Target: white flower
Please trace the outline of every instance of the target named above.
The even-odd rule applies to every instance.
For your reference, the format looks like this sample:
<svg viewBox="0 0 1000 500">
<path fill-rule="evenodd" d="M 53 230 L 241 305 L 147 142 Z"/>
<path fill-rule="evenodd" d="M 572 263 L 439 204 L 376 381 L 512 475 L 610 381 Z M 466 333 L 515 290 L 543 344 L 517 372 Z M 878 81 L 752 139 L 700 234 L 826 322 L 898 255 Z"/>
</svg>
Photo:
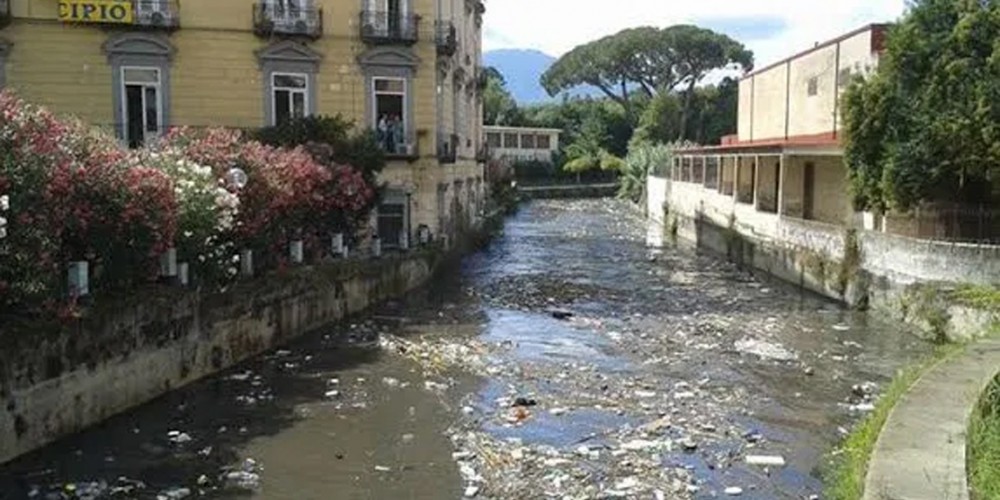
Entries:
<svg viewBox="0 0 1000 500">
<path fill-rule="evenodd" d="M 9 210 L 10 206 L 9 201 L 9 195 L 3 194 L 5 195 L 0 196 L 0 211 L 5 211 Z"/>
<path fill-rule="evenodd" d="M 185 238 L 190 238 L 193 236 L 193 232 L 189 231 L 184 231 L 183 235 L 184 235 Z"/>
<path fill-rule="evenodd" d="M 240 261 L 240 255 L 238 254 L 234 255 L 233 254 L 232 261 L 234 263 L 239 263 Z"/>
</svg>

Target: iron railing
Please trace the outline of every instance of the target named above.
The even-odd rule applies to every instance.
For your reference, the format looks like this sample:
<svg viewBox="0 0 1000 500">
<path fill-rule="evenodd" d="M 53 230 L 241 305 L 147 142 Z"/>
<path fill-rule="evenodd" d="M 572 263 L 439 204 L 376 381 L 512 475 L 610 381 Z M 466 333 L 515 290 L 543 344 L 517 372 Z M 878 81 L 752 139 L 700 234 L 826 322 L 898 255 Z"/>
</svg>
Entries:
<svg viewBox="0 0 1000 500">
<path fill-rule="evenodd" d="M 294 4 L 288 6 L 268 0 L 261 0 L 256 3 L 253 8 L 254 31 L 258 36 L 265 37 L 276 35 L 299 36 L 314 38 L 320 38 L 323 33 L 323 13 L 322 8 L 310 7 L 299 7 Z"/>
<path fill-rule="evenodd" d="M 455 26 L 451 21 L 443 20 L 438 20 L 435 24 L 435 39 L 438 55 L 448 57 L 452 56 L 456 53 L 458 48 L 457 31 Z"/>
<path fill-rule="evenodd" d="M 178 28 L 180 23 L 179 6 L 177 0 L 133 0 L 133 4 L 134 18 L 133 25 L 152 28 L 167 29 L 173 29 Z"/>
<path fill-rule="evenodd" d="M 372 44 L 398 44 L 411 45 L 417 43 L 419 36 L 419 16 L 415 15 L 372 10 L 363 10 L 360 15 L 360 36 L 364 42 Z"/>
</svg>

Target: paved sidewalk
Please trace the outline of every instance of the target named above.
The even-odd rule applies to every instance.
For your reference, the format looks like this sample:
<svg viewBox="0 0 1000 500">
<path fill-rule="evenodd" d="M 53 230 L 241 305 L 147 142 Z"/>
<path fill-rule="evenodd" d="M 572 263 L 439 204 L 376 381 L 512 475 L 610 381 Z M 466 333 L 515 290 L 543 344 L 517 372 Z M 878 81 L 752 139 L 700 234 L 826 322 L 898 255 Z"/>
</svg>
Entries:
<svg viewBox="0 0 1000 500">
<path fill-rule="evenodd" d="M 969 496 L 966 468 L 966 435 L 969 416 L 981 393 L 1000 369 L 1000 339 L 994 338 L 980 341 L 947 358 L 932 368 L 916 383 L 891 412 L 875 447 L 866 480 L 864 500 L 968 500 Z"/>
</svg>

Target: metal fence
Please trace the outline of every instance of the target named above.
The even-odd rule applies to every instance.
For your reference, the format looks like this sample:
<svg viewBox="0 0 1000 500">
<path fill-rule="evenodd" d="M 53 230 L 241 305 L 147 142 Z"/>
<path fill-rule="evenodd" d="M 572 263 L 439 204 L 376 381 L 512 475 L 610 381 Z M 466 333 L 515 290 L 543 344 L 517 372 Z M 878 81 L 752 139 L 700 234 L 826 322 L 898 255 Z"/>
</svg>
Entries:
<svg viewBox="0 0 1000 500">
<path fill-rule="evenodd" d="M 905 214 L 889 214 L 885 216 L 882 229 L 889 233 L 925 239 L 959 242 L 1000 244 L 1000 210 L 983 204 L 982 206 L 964 206 L 922 207 Z"/>
</svg>

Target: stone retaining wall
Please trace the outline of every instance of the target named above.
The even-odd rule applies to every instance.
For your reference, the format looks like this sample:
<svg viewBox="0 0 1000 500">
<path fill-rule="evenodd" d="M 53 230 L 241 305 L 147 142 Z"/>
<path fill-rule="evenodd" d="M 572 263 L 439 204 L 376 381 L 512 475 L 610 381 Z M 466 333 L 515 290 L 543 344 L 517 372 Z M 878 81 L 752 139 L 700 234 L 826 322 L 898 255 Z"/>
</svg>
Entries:
<svg viewBox="0 0 1000 500">
<path fill-rule="evenodd" d="M 387 256 L 378 260 L 346 261 L 321 266 L 300 268 L 242 283 L 224 294 L 208 295 L 178 289 L 158 288 L 121 298 L 111 309 L 95 309 L 70 324 L 63 323 L 14 325 L 9 319 L 0 331 L 0 398 L 5 406 L 0 412 L 0 462 L 4 462 L 241 361 L 384 300 L 401 295 L 423 284 L 432 274 L 441 258 L 436 250 L 422 250 L 403 255 Z"/>
<path fill-rule="evenodd" d="M 958 340 L 982 329 L 969 326 L 993 321 L 993 316 L 961 304 L 949 303 L 947 291 L 963 284 L 994 285 L 1000 282 L 1000 246 L 965 244 L 917 239 L 785 216 L 757 211 L 751 205 L 738 203 L 733 198 L 691 183 L 672 183 L 668 180 L 651 177 L 647 184 L 649 195 L 647 208 L 652 224 L 663 226 L 663 233 L 695 242 L 699 246 L 726 256 L 734 262 L 772 275 L 852 306 L 872 306 L 919 326 L 928 334 Z"/>
</svg>

